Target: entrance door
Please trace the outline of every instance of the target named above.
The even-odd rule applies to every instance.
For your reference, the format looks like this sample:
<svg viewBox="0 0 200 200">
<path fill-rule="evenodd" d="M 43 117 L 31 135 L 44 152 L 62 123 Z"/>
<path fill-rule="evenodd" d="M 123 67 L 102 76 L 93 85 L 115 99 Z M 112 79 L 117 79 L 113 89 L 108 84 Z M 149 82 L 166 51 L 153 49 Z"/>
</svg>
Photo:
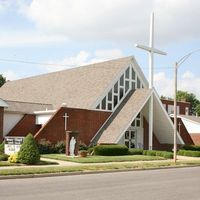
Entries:
<svg viewBox="0 0 200 200">
<path fill-rule="evenodd" d="M 136 148 L 137 144 L 137 137 L 136 130 L 127 130 L 125 133 L 125 145 L 129 148 Z"/>
</svg>

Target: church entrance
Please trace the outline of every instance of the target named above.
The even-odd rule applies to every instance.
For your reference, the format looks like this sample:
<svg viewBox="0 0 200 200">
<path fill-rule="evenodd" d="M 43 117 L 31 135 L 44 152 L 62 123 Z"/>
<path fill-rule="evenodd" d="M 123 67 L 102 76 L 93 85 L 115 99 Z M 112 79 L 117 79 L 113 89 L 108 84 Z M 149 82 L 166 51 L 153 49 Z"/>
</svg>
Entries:
<svg viewBox="0 0 200 200">
<path fill-rule="evenodd" d="M 137 146 L 137 133 L 136 129 L 130 129 L 126 131 L 125 134 L 125 138 L 124 142 L 125 140 L 125 145 L 129 148 L 136 148 Z"/>
</svg>

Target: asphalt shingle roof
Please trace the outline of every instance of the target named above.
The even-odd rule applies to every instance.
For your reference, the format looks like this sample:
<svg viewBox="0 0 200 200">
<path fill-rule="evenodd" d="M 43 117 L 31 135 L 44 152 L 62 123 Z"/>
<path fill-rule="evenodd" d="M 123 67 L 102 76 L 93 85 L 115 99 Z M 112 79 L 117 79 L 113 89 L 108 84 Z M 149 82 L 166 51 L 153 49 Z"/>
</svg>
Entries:
<svg viewBox="0 0 200 200">
<path fill-rule="evenodd" d="M 0 89 L 0 98 L 6 100 L 24 102 L 31 102 L 43 104 L 52 104 L 54 108 L 58 108 L 62 103 L 66 103 L 68 107 L 83 108 L 89 109 L 117 75 L 126 67 L 131 63 L 134 58 L 133 56 L 119 59 L 93 64 L 87 66 L 70 69 L 46 74 L 14 81 L 10 81 L 3 85 Z"/>
</svg>

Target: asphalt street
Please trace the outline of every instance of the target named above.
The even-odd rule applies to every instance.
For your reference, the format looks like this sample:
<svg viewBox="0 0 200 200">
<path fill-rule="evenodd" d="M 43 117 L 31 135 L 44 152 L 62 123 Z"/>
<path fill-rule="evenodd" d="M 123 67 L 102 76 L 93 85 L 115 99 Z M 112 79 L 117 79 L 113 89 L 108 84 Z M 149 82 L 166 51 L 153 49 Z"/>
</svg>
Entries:
<svg viewBox="0 0 200 200">
<path fill-rule="evenodd" d="M 125 172 L 97 174 L 81 175 L 38 178 L 17 179 L 5 180 L 0 180 L 0 200 L 62 200 L 128 200 L 189 200 L 200 200 L 200 167 L 193 167 L 191 168 L 169 169 Z"/>
</svg>

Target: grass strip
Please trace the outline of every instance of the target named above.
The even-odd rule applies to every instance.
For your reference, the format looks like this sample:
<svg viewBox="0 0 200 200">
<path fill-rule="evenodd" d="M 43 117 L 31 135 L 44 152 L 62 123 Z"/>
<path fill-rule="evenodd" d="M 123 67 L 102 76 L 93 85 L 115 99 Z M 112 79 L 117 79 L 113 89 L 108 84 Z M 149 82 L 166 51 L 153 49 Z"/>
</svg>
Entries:
<svg viewBox="0 0 200 200">
<path fill-rule="evenodd" d="M 44 154 L 40 157 L 46 158 L 58 160 L 74 162 L 79 163 L 101 163 L 114 162 L 118 162 L 135 161 L 147 161 L 160 160 L 164 160 L 164 158 L 154 156 L 138 155 L 133 155 L 115 156 L 97 156 L 79 157 L 73 157 L 75 158 L 68 157 L 64 154 Z"/>
<path fill-rule="evenodd" d="M 93 172 L 106 171 L 121 170 L 142 169 L 152 169 L 156 168 L 175 167 L 200 166 L 200 161 L 178 161 L 175 165 L 173 161 L 164 161 L 162 162 L 142 163 L 122 163 L 118 164 L 98 165 L 86 165 L 82 166 L 58 167 L 42 167 L 26 168 L 20 167 L 22 168 L 4 169 L 0 170 L 0 175 L 2 176 L 15 175 L 27 175 L 51 173 L 60 173 L 69 172 L 67 173 L 74 172 Z"/>
<path fill-rule="evenodd" d="M 0 167 L 9 166 L 23 166 L 23 164 L 17 163 L 11 163 L 7 161 L 0 161 Z M 44 165 L 58 165 L 58 163 L 56 162 L 48 161 L 40 160 L 39 163 L 36 164 L 36 166 L 39 165 L 37 166 Z"/>
</svg>

